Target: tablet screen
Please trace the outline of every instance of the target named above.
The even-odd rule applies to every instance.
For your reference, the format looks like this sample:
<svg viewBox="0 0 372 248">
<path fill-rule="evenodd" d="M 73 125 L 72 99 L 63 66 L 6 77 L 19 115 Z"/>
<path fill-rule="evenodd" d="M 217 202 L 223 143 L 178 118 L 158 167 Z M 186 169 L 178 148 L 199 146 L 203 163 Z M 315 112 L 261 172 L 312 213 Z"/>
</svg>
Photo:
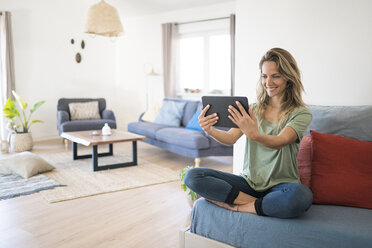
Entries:
<svg viewBox="0 0 372 248">
<path fill-rule="evenodd" d="M 211 115 L 209 114 L 217 113 L 218 117 L 219 117 L 218 121 L 214 126 L 220 127 L 239 128 L 227 117 L 231 114 L 227 111 L 230 104 L 238 110 L 239 110 L 235 102 L 238 101 L 240 102 L 248 114 L 248 112 L 249 106 L 247 97 L 237 96 L 203 96 L 202 99 L 203 108 L 205 108 L 209 103 L 210 107 L 206 113 L 206 116 Z"/>
</svg>

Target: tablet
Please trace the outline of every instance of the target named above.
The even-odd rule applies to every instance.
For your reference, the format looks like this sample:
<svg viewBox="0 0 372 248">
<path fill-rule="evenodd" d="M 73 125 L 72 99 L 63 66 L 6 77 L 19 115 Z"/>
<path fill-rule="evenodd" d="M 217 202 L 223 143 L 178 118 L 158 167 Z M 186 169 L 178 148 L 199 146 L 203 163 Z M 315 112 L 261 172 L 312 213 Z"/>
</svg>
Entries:
<svg viewBox="0 0 372 248">
<path fill-rule="evenodd" d="M 236 103 L 234 102 L 238 101 L 240 102 L 248 114 L 248 112 L 249 106 L 247 97 L 237 96 L 202 96 L 202 98 L 203 110 L 209 103 L 210 107 L 204 116 L 207 116 L 216 112 L 219 118 L 217 122 L 214 126 L 220 127 L 239 128 L 227 117 L 231 114 L 227 111 L 230 104 L 231 105 L 237 109 L 239 112 L 239 109 Z"/>
</svg>

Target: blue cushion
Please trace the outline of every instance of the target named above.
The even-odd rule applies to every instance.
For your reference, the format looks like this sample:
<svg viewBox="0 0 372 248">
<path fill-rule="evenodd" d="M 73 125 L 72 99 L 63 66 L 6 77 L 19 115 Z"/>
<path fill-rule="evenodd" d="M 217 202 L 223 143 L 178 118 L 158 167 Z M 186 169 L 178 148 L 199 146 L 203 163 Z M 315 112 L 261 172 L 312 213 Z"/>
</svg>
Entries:
<svg viewBox="0 0 372 248">
<path fill-rule="evenodd" d="M 191 119 L 198 107 L 198 105 L 202 104 L 199 102 L 201 101 L 193 101 L 187 100 L 184 110 L 183 118 L 182 119 L 181 126 L 183 126 L 185 127 Z"/>
<path fill-rule="evenodd" d="M 201 112 L 200 107 L 198 107 L 196 111 L 192 117 L 191 119 L 186 126 L 187 129 L 191 129 L 200 131 L 204 131 L 203 130 L 200 125 L 199 123 L 198 116 L 199 116 Z"/>
<path fill-rule="evenodd" d="M 182 102 L 170 100 L 165 99 L 154 121 L 154 123 L 162 124 L 165 125 L 178 127 L 180 126 L 186 102 Z"/>
</svg>

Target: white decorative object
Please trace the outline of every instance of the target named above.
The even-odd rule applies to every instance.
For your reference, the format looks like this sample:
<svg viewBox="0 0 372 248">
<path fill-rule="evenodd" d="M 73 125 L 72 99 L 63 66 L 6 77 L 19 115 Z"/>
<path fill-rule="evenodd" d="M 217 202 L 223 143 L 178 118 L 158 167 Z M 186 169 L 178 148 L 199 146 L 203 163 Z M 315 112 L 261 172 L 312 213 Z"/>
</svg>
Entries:
<svg viewBox="0 0 372 248">
<path fill-rule="evenodd" d="M 111 129 L 108 124 L 109 123 L 105 123 L 104 127 L 102 129 L 102 135 L 111 135 L 112 134 Z"/>
<path fill-rule="evenodd" d="M 114 37 L 121 36 L 124 32 L 117 9 L 112 6 L 108 4 L 102 0 L 102 1 L 90 7 L 86 23 L 84 32 L 90 34 L 103 36 Z"/>
<path fill-rule="evenodd" d="M 9 152 L 9 146 L 8 141 L 4 140 L 1 140 L 1 153 L 4 154 Z"/>
<path fill-rule="evenodd" d="M 18 152 L 22 152 L 31 150 L 33 146 L 33 141 L 31 133 L 12 133 L 10 136 L 10 147 L 11 151 Z"/>
<path fill-rule="evenodd" d="M 157 95 L 156 92 L 156 91 L 160 89 L 161 93 L 163 93 L 163 91 L 161 87 L 150 87 L 149 82 L 149 78 L 158 77 L 161 75 L 155 71 L 153 65 L 150 63 L 145 63 L 144 66 L 144 70 L 146 78 L 145 87 L 146 85 L 146 111 L 148 111 L 150 106 L 152 103 L 152 102 L 149 97 L 150 97 L 149 93 L 150 91 L 152 96 Z M 160 101 L 165 97 L 161 97 L 157 100 L 161 100 Z"/>
</svg>

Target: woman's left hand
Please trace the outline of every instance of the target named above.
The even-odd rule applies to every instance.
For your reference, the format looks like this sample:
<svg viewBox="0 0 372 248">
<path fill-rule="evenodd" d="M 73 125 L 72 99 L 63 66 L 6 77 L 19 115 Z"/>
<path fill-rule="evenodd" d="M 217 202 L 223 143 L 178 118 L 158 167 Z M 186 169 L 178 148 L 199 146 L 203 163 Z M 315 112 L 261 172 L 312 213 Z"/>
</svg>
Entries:
<svg viewBox="0 0 372 248">
<path fill-rule="evenodd" d="M 230 105 L 228 110 L 231 115 L 228 116 L 231 121 L 241 129 L 242 132 L 246 135 L 248 139 L 255 140 L 258 136 L 259 134 L 257 120 L 250 107 L 249 110 L 249 115 L 239 101 L 236 102 L 236 103 L 239 109 L 239 112 L 237 109 Z"/>
</svg>

